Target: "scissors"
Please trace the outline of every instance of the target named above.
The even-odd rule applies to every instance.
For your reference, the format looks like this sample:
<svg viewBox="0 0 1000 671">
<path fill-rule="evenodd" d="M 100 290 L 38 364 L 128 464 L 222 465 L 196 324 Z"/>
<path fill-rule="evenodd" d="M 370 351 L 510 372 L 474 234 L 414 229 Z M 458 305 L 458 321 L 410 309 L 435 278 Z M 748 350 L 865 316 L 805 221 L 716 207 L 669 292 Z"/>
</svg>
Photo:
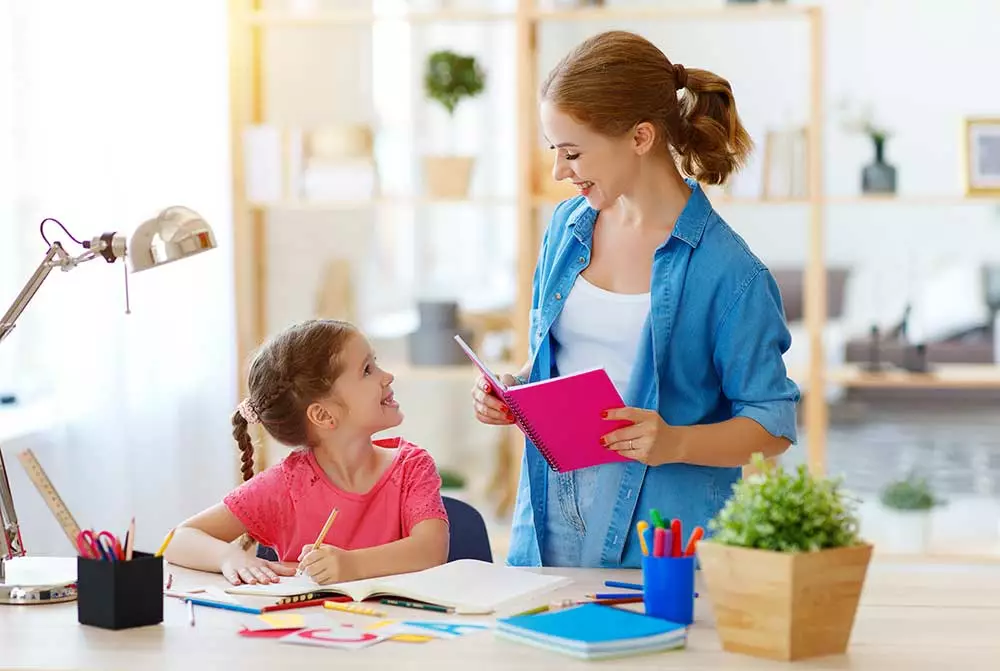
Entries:
<svg viewBox="0 0 1000 671">
<path fill-rule="evenodd" d="M 84 558 L 112 561 L 124 560 L 124 555 L 121 543 L 115 535 L 105 530 L 95 534 L 91 529 L 81 530 L 77 537 L 77 546 L 80 553 Z"/>
</svg>

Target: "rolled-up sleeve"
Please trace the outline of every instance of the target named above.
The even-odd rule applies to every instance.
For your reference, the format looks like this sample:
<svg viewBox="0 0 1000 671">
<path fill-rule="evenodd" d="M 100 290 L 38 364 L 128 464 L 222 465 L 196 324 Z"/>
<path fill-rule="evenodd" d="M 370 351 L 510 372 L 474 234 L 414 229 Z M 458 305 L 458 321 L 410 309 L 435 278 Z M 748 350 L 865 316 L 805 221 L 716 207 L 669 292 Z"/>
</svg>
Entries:
<svg viewBox="0 0 1000 671">
<path fill-rule="evenodd" d="M 784 437 L 794 443 L 798 440 L 796 415 L 800 394 L 798 386 L 788 377 L 783 357 L 791 343 L 791 336 L 785 320 L 778 286 L 766 268 L 759 268 L 747 281 L 723 316 L 716 333 L 714 352 L 714 364 L 722 385 L 723 394 L 732 402 L 732 415 L 752 418 L 772 435 Z"/>
</svg>

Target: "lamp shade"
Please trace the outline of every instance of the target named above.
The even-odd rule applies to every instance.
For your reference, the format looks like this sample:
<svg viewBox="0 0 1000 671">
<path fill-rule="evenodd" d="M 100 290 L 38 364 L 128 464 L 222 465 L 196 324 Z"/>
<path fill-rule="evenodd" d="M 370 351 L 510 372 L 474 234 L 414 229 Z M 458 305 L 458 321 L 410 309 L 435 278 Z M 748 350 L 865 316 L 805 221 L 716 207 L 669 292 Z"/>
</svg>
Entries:
<svg viewBox="0 0 1000 671">
<path fill-rule="evenodd" d="M 212 229 L 202 217 L 191 209 L 181 206 L 173 206 L 163 210 L 154 218 L 146 221 L 134 231 L 127 252 L 133 273 L 139 272 L 198 254 L 216 247 L 216 241 Z"/>
</svg>

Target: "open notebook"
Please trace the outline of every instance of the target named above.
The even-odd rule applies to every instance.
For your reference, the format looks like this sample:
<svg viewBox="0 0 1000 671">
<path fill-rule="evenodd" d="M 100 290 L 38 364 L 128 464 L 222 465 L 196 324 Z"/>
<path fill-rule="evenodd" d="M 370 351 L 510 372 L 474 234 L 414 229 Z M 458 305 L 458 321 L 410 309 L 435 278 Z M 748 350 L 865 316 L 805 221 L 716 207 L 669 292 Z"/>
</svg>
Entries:
<svg viewBox="0 0 1000 671">
<path fill-rule="evenodd" d="M 570 583 L 570 579 L 560 576 L 546 575 L 523 569 L 469 559 L 463 559 L 416 572 L 319 586 L 309 576 L 284 577 L 280 582 L 264 585 L 240 585 L 227 588 L 228 594 L 285 597 L 313 594 L 317 598 L 327 595 L 346 595 L 358 602 L 374 597 L 392 596 L 435 604 L 456 609 L 456 613 L 469 614 L 488 614 L 502 608 L 504 604 L 536 597 Z"/>
<path fill-rule="evenodd" d="M 487 367 L 461 337 L 456 335 L 455 339 L 472 361 L 492 384 L 498 397 L 510 408 L 518 427 L 535 446 L 552 469 L 560 473 L 607 463 L 633 461 L 615 451 L 605 448 L 600 442 L 601 436 L 632 423 L 625 420 L 607 420 L 602 418 L 602 412 L 609 409 L 626 407 L 624 401 L 605 370 L 598 368 L 506 388 Z"/>
</svg>

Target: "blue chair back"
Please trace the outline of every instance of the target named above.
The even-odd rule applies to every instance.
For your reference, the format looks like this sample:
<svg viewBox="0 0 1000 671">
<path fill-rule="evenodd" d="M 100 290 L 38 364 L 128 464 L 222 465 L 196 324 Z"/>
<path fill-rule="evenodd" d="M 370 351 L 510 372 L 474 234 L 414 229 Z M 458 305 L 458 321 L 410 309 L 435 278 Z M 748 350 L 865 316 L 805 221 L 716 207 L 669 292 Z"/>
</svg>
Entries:
<svg viewBox="0 0 1000 671">
<path fill-rule="evenodd" d="M 493 562 L 492 552 L 487 528 L 484 519 L 476 508 L 466 502 L 450 497 L 442 497 L 449 518 L 450 530 L 450 544 L 448 562 L 460 559 L 475 559 L 488 562 Z"/>
<path fill-rule="evenodd" d="M 475 507 L 459 499 L 443 496 L 442 499 L 449 517 L 450 531 L 450 542 L 448 562 L 460 559 L 475 559 L 488 562 L 493 562 L 492 551 L 487 528 L 484 519 Z M 265 560 L 278 561 L 275 549 L 258 544 L 256 556 Z"/>
</svg>

